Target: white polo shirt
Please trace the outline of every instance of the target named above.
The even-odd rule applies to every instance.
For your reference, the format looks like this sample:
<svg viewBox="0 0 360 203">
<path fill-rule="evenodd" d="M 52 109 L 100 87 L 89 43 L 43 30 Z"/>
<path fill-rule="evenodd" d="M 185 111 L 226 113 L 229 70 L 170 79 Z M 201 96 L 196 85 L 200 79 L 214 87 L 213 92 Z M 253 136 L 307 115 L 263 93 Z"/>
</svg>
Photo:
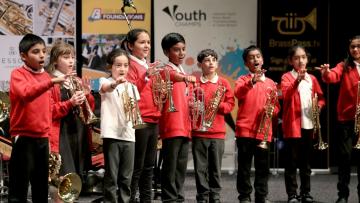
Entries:
<svg viewBox="0 0 360 203">
<path fill-rule="evenodd" d="M 305 73 L 305 79 L 300 81 L 300 82 L 298 86 L 298 91 L 300 95 L 301 109 L 301 128 L 306 129 L 311 129 L 314 127 L 312 119 L 312 82 L 311 78 L 308 73 Z M 298 73 L 293 69 L 291 72 L 294 78 L 298 78 Z"/>
<path fill-rule="evenodd" d="M 125 116 L 124 105 L 123 99 L 122 95 L 125 90 L 125 86 L 127 86 L 128 95 L 132 98 L 134 98 L 133 87 L 134 87 L 136 98 L 138 101 L 140 98 L 138 91 L 135 85 L 134 85 L 129 82 L 125 82 L 116 86 L 116 88 L 111 92 L 103 92 L 99 91 L 101 96 L 101 138 L 109 138 L 127 141 L 135 142 L 135 131 L 133 128 L 132 122 L 127 120 Z M 99 90 L 100 90 L 103 84 L 108 84 L 114 82 L 114 78 L 106 78 L 102 77 L 99 81 L 100 85 Z"/>
</svg>

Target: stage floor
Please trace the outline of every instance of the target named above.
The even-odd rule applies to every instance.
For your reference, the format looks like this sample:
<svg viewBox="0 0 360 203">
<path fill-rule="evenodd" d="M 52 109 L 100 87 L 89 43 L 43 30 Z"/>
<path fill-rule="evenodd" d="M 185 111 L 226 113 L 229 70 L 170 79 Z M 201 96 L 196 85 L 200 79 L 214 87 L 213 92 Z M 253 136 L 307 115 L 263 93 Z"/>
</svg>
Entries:
<svg viewBox="0 0 360 203">
<path fill-rule="evenodd" d="M 311 193 L 314 198 L 315 202 L 322 203 L 328 203 L 335 202 L 337 198 L 337 191 L 336 187 L 337 179 L 337 174 L 314 174 L 311 178 Z M 275 203 L 287 203 L 287 196 L 285 190 L 284 178 L 283 173 L 279 173 L 276 175 L 270 175 L 269 184 L 269 200 Z M 221 194 L 221 199 L 223 203 L 233 203 L 238 202 L 237 198 L 236 181 L 236 174 L 230 175 L 228 173 L 224 173 L 222 177 L 222 184 L 223 188 Z M 184 202 L 195 203 L 196 201 L 196 192 L 195 181 L 193 173 L 188 173 L 186 178 L 184 192 L 185 190 L 186 201 Z M 358 202 L 356 187 L 357 183 L 357 175 L 351 176 L 350 191 L 349 203 L 354 203 Z M 100 202 L 101 196 L 81 196 L 77 202 Z M 161 203 L 160 199 L 154 201 L 154 203 Z M 253 177 L 252 180 L 253 183 Z"/>
</svg>

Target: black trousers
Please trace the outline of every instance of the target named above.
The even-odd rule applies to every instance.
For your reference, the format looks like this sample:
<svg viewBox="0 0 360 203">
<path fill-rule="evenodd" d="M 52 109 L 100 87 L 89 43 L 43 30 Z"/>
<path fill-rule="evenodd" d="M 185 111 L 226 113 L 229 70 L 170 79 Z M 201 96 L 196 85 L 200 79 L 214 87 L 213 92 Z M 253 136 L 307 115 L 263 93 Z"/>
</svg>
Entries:
<svg viewBox="0 0 360 203">
<path fill-rule="evenodd" d="M 162 198 L 162 202 L 184 202 L 185 198 L 184 199 L 183 187 L 185 179 L 188 157 L 189 143 L 189 139 L 185 137 L 176 137 L 172 138 L 169 138 L 162 140 L 162 147 L 163 163 L 161 173 L 161 182 Z"/>
<path fill-rule="evenodd" d="M 205 138 L 193 137 L 192 142 L 192 152 L 194 164 L 196 184 L 197 194 L 196 198 L 198 202 L 205 203 L 209 202 L 211 203 L 216 202 L 220 202 L 221 180 L 221 170 L 222 158 L 224 151 L 224 139 L 211 139 Z"/>
<path fill-rule="evenodd" d="M 268 187 L 269 165 L 269 149 L 263 149 L 257 146 L 261 141 L 251 138 L 237 138 L 236 141 L 238 153 L 238 163 L 237 186 L 237 190 L 239 194 L 238 199 L 240 200 L 250 198 L 252 191 L 252 186 L 250 178 L 251 174 L 251 166 L 253 157 L 254 157 L 255 173 L 254 185 L 255 193 L 255 202 L 264 202 L 268 193 Z"/>
<path fill-rule="evenodd" d="M 89 144 L 88 134 L 88 130 L 86 126 L 81 122 L 79 118 L 75 117 L 73 114 L 69 114 L 72 118 L 67 117 L 62 120 L 61 124 L 61 128 L 59 142 L 59 150 L 62 160 L 62 164 L 60 170 L 60 175 L 65 175 L 69 173 L 77 173 L 81 177 L 83 181 L 86 177 L 87 172 L 91 166 L 91 154 Z"/>
<path fill-rule="evenodd" d="M 131 185 L 131 198 L 130 202 L 135 202 L 135 198 L 137 189 L 139 186 L 140 200 L 141 203 L 146 203 L 144 202 L 151 203 L 152 185 L 153 171 L 155 162 L 157 142 L 158 140 L 158 132 L 159 132 L 157 124 L 149 124 L 148 122 L 148 127 L 141 129 L 135 130 L 135 135 L 136 139 L 135 146 L 135 155 L 134 168 Z"/>
<path fill-rule="evenodd" d="M 135 143 L 133 142 L 118 140 L 114 139 L 104 138 L 103 141 L 103 150 L 105 163 L 104 186 L 104 202 L 119 203 L 129 202 L 131 193 L 130 187 L 133 170 L 134 162 L 135 147 Z"/>
<path fill-rule="evenodd" d="M 17 140 L 13 144 L 13 146 L 10 160 L 9 173 L 9 195 L 8 202 L 20 202 L 22 203 L 27 202 L 27 198 L 29 183 L 29 181 L 31 185 L 32 197 L 32 202 L 43 203 L 48 203 L 48 188 L 49 166 L 49 144 L 48 138 L 39 138 L 23 137 L 19 136 Z"/>
<path fill-rule="evenodd" d="M 360 197 L 360 158 L 360 154 L 359 150 L 353 150 L 353 147 L 356 143 L 358 139 L 358 135 L 354 134 L 354 121 L 344 122 L 338 124 L 339 132 L 337 138 L 337 148 L 338 154 L 337 152 L 338 158 L 337 156 L 338 164 L 338 184 L 337 182 L 338 196 L 343 197 L 347 199 L 349 195 L 349 188 L 351 168 L 351 162 L 352 158 L 356 159 L 357 172 L 358 184 L 357 188 L 358 192 L 358 196 Z"/>
<path fill-rule="evenodd" d="M 297 195 L 297 190 L 298 186 L 296 176 L 297 172 L 297 168 L 299 168 L 301 185 L 300 188 L 300 194 L 305 194 L 310 192 L 310 182 L 311 170 L 310 161 L 311 155 L 313 151 L 313 129 L 301 129 L 301 138 L 294 138 L 284 139 L 285 143 L 285 153 L 286 157 L 285 166 L 285 181 L 286 191 L 288 196 Z"/>
</svg>

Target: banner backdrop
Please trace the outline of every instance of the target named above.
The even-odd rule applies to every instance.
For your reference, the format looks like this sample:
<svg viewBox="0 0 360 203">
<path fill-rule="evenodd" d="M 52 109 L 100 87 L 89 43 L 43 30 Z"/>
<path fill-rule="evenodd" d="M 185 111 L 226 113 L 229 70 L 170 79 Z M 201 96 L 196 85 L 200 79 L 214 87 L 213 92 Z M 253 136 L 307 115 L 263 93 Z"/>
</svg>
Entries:
<svg viewBox="0 0 360 203">
<path fill-rule="evenodd" d="M 259 44 L 262 49 L 264 56 L 266 68 L 268 68 L 267 75 L 280 84 L 282 74 L 292 69 L 288 65 L 287 53 L 290 47 L 297 44 L 305 47 L 310 54 L 309 61 L 307 65 L 308 72 L 316 76 L 320 84 L 325 95 L 328 95 L 328 89 L 322 81 L 319 71 L 315 71 L 314 68 L 329 61 L 329 51 L 328 47 L 329 41 L 329 13 L 328 2 L 320 0 L 307 1 L 297 0 L 290 1 L 278 0 L 259 0 L 259 31 Z M 311 160 L 312 168 L 323 169 L 327 170 L 329 167 L 329 149 L 321 151 L 315 149 Z M 327 100 L 325 108 L 321 110 L 320 120 L 322 128 L 321 129 L 322 138 L 329 143 L 329 127 L 328 122 L 329 100 Z M 282 152 L 280 156 L 278 164 L 280 168 L 284 167 L 285 160 Z M 280 133 L 276 136 L 279 138 L 278 149 L 284 149 L 279 145 L 282 141 L 282 134 Z"/>
<path fill-rule="evenodd" d="M 104 76 L 107 55 L 114 49 L 120 47 L 120 43 L 129 30 L 130 30 L 125 17 L 121 9 L 123 2 L 122 0 L 104 0 L 100 1 L 96 0 L 83 0 L 82 5 L 82 60 L 84 61 L 82 71 L 83 75 L 88 77 L 94 79 Z M 151 0 L 133 0 L 134 8 L 126 6 L 124 10 L 132 28 L 141 28 L 145 29 L 151 33 Z"/>
<path fill-rule="evenodd" d="M 155 59 L 159 59 L 166 62 L 167 60 L 162 51 L 161 46 L 161 41 L 162 37 L 171 32 L 179 32 L 185 37 L 187 48 L 187 55 L 184 66 L 188 73 L 199 71 L 196 65 L 196 59 L 197 55 L 202 49 L 209 48 L 214 49 L 219 55 L 221 73 L 233 80 L 246 72 L 241 55 L 244 48 L 252 44 L 256 44 L 257 28 L 257 1 L 249 0 L 225 0 L 221 1 L 211 0 L 199 0 L 195 1 L 189 0 L 156 0 L 154 3 L 154 29 L 155 39 Z"/>
<path fill-rule="evenodd" d="M 129 30 L 125 17 L 122 13 L 121 8 L 123 5 L 123 0 L 83 0 L 82 5 L 82 32 L 89 34 L 123 34 L 128 32 Z M 151 0 L 134 0 L 133 3 L 135 5 L 136 9 L 128 7 L 125 8 L 125 12 L 133 28 L 143 28 L 147 30 L 151 33 L 150 27 L 151 19 Z"/>
<path fill-rule="evenodd" d="M 320 0 L 310 1 L 306 1 L 296 0 L 292 1 L 276 0 L 273 1 L 261 0 L 259 2 L 259 44 L 262 48 L 265 60 L 265 63 L 269 69 L 269 73 L 275 81 L 280 83 L 280 78 L 283 72 L 287 71 L 287 53 L 289 48 L 296 44 L 306 47 L 311 55 L 308 66 L 312 71 L 315 66 L 328 61 L 328 30 L 329 23 L 328 12 L 328 8 L 324 2 Z"/>
<path fill-rule="evenodd" d="M 256 44 L 257 30 L 257 1 L 249 0 L 224 0 L 220 1 L 216 0 L 156 0 L 154 3 L 154 40 L 155 60 L 168 61 L 161 48 L 161 39 L 168 33 L 173 32 L 177 32 L 183 35 L 186 41 L 186 58 L 183 67 L 187 73 L 199 74 L 201 70 L 197 66 L 196 56 L 201 50 L 209 48 L 213 49 L 219 54 L 219 74 L 228 79 L 232 86 L 238 77 L 248 72 L 244 65 L 242 57 L 243 49 L 252 44 Z M 235 154 L 234 133 L 229 127 L 228 129 L 223 166 L 223 169 L 227 169 L 231 172 L 236 167 Z M 232 116 L 235 120 L 236 109 L 234 109 Z"/>
</svg>

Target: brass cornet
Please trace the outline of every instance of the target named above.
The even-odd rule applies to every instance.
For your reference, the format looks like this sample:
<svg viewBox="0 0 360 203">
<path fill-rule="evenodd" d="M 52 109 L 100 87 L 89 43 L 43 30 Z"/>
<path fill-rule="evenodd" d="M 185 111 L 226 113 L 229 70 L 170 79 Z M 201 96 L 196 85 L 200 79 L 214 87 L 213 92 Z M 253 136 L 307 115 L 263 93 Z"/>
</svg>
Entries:
<svg viewBox="0 0 360 203">
<path fill-rule="evenodd" d="M 177 109 L 175 107 L 172 95 L 173 89 L 173 83 L 170 78 L 170 73 L 168 69 L 165 69 L 166 88 L 167 92 L 167 98 L 169 101 L 169 106 L 167 112 L 177 112 Z"/>
<path fill-rule="evenodd" d="M 10 104 L 9 97 L 7 92 L 4 92 L 0 91 L 0 124 L 8 119 L 10 115 L 9 116 L 10 108 Z M 2 125 L 0 127 L 0 135 L 5 135 L 5 132 L 3 128 L 1 127 Z"/>
<path fill-rule="evenodd" d="M 122 97 L 124 104 L 124 109 L 126 117 L 127 120 L 132 122 L 134 130 L 135 129 L 141 129 L 147 127 L 147 124 L 142 121 L 140 110 L 138 106 L 138 100 L 137 102 L 136 92 L 133 84 L 129 83 L 126 83 L 124 92 L 122 93 Z M 128 85 L 131 85 L 133 97 L 130 97 L 129 93 L 128 92 Z"/>
<path fill-rule="evenodd" d="M 358 139 L 357 142 L 353 148 L 356 149 L 360 149 L 360 106 L 359 102 L 360 92 L 360 80 L 358 83 L 358 90 L 357 95 L 356 108 L 355 117 L 354 132 L 358 135 Z"/>
<path fill-rule="evenodd" d="M 79 117 L 82 121 L 84 123 L 87 125 L 93 124 L 99 121 L 99 118 L 97 118 L 91 109 L 91 108 L 86 98 L 84 102 L 84 103 L 76 107 L 75 113 L 79 115 Z M 70 87 L 69 89 L 70 93 L 70 97 L 76 93 L 78 91 L 84 91 L 84 89 L 82 85 L 78 79 L 74 76 L 70 76 L 69 79 Z"/>
<path fill-rule="evenodd" d="M 9 116 L 9 111 L 8 107 L 5 102 L 0 99 L 0 123 L 7 119 Z"/>
<path fill-rule="evenodd" d="M 224 97 L 226 90 L 225 86 L 224 86 L 220 84 L 217 88 L 213 96 L 206 106 L 205 105 L 205 110 L 204 121 L 205 119 L 203 126 L 207 129 L 211 127 L 213 122 L 215 118 L 220 104 L 223 97 Z"/>
<path fill-rule="evenodd" d="M 318 134 L 318 143 L 314 145 L 315 149 L 322 150 L 324 150 L 328 148 L 328 144 L 323 141 L 321 133 L 320 118 L 319 119 L 320 113 L 320 109 L 318 105 L 318 97 L 317 93 L 315 93 L 313 98 L 312 99 L 312 119 L 314 127 L 314 136 L 317 132 Z"/>
<path fill-rule="evenodd" d="M 195 86 L 191 92 L 192 94 L 189 101 L 189 105 L 191 114 L 191 117 L 192 129 L 196 131 L 207 131 L 207 129 L 205 126 L 205 114 L 204 91 L 201 87 L 196 85 L 196 83 L 195 82 Z M 200 120 L 200 125 L 199 123 Z"/>
<path fill-rule="evenodd" d="M 156 69 L 152 75 L 151 76 L 153 82 L 152 85 L 153 102 L 157 105 L 159 110 L 161 111 L 165 102 L 169 99 L 169 106 L 167 110 L 167 112 L 174 112 L 178 111 L 176 110 L 172 96 L 173 87 L 173 83 L 170 79 L 170 74 L 168 69 L 167 68 L 163 68 L 163 67 L 167 66 L 162 63 L 161 63 L 155 67 Z M 161 71 L 165 71 L 165 79 L 164 81 L 160 73 Z"/>
<path fill-rule="evenodd" d="M 160 67 L 164 67 L 165 65 L 161 63 L 159 65 L 155 67 L 156 70 L 150 75 L 152 82 L 152 87 L 151 85 L 152 90 L 153 100 L 154 104 L 158 106 L 158 110 L 161 111 L 163 107 L 163 104 L 166 102 L 168 93 L 167 88 L 167 82 L 164 81 L 160 73 L 160 70 L 164 68 L 157 68 Z"/>
<path fill-rule="evenodd" d="M 58 154 L 50 153 L 49 158 L 49 171 L 50 183 L 56 187 L 57 189 L 57 193 L 61 200 L 65 202 L 72 202 L 77 199 L 80 194 L 82 187 L 82 183 L 80 177 L 75 173 L 69 173 L 65 175 L 61 180 L 59 177 L 59 171 L 62 163 L 60 154 Z"/>
<path fill-rule="evenodd" d="M 265 104 L 264 111 L 263 111 L 259 127 L 257 133 L 259 134 L 263 134 L 264 136 L 263 140 L 259 143 L 258 147 L 262 148 L 263 149 L 268 149 L 268 136 L 270 132 L 270 127 L 272 124 L 272 119 L 275 106 L 278 100 L 277 89 L 275 88 L 267 88 L 271 90 L 270 91 L 267 95 L 266 103 Z"/>
</svg>

